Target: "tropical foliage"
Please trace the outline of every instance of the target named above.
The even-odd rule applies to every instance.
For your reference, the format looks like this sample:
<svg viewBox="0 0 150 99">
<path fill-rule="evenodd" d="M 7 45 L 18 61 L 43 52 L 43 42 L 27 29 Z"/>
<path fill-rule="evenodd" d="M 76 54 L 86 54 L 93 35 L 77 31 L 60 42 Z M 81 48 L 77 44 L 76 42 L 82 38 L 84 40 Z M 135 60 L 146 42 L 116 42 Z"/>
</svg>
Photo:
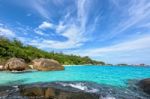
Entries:
<svg viewBox="0 0 150 99">
<path fill-rule="evenodd" d="M 8 59 L 9 58 L 14 57 L 21 58 L 25 59 L 26 62 L 30 62 L 32 60 L 36 58 L 47 58 L 54 59 L 58 61 L 62 64 L 66 65 L 70 64 L 74 64 L 78 65 L 79 64 L 103 64 L 101 65 L 105 64 L 104 62 L 96 61 L 89 58 L 88 56 L 84 57 L 73 55 L 66 55 L 62 53 L 55 53 L 54 51 L 52 52 L 47 52 L 37 48 L 29 45 L 25 45 L 23 44 L 19 41 L 15 39 L 11 40 L 8 39 L 3 37 L 0 37 L 0 63 L 1 63 Z"/>
</svg>

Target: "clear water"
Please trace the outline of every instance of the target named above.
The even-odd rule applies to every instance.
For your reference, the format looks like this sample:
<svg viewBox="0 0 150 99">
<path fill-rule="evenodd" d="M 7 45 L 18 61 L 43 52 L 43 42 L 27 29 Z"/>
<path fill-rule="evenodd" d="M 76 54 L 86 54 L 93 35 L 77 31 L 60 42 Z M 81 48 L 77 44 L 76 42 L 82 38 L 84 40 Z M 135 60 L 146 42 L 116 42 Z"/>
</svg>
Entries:
<svg viewBox="0 0 150 99">
<path fill-rule="evenodd" d="M 123 66 L 125 67 L 117 66 L 69 66 L 65 66 L 65 70 L 63 71 L 51 71 L 45 72 L 37 71 L 20 73 L 2 72 L 0 72 L 0 84 L 8 84 L 17 83 L 21 84 L 38 82 L 42 82 L 59 81 L 91 81 L 96 82 L 100 84 L 106 84 L 116 86 L 126 86 L 128 81 L 128 80 L 137 79 L 142 79 L 150 77 L 150 67 L 133 67 Z"/>
</svg>

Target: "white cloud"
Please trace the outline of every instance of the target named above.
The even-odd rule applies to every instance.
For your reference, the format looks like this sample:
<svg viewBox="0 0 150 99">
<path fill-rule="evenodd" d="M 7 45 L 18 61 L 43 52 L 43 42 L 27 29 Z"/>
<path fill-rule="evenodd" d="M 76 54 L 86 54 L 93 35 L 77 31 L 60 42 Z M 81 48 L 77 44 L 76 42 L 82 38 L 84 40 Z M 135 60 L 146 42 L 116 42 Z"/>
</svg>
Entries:
<svg viewBox="0 0 150 99">
<path fill-rule="evenodd" d="M 65 53 L 70 54 L 74 54 L 84 56 L 89 56 L 93 58 L 94 59 L 104 61 L 108 63 L 112 63 L 115 64 L 120 63 L 137 64 L 143 63 L 150 64 L 150 55 L 149 57 L 150 51 L 150 43 L 149 45 L 150 39 L 150 35 L 145 35 L 137 38 L 131 39 L 129 39 L 125 42 L 120 42 L 120 43 L 109 46 L 98 48 L 82 49 L 68 51 Z"/>
<path fill-rule="evenodd" d="M 13 37 L 15 37 L 15 33 L 14 32 L 7 28 L 0 27 L 0 36 Z"/>
<path fill-rule="evenodd" d="M 55 29 L 55 25 L 52 24 L 52 23 L 45 21 L 43 21 L 42 24 L 41 24 L 36 28 L 34 30 L 35 33 L 39 35 L 46 36 L 49 34 L 47 33 L 45 33 L 44 30 L 53 29 Z"/>
<path fill-rule="evenodd" d="M 66 1 L 62 0 L 50 0 L 52 1 L 46 0 L 27 0 L 28 3 L 16 2 L 16 4 L 18 4 L 22 6 L 23 7 L 27 7 L 32 9 L 30 10 L 34 12 L 33 15 L 36 12 L 41 15 L 42 20 L 44 19 L 45 21 L 37 27 L 38 28 L 33 29 L 36 34 L 46 37 L 45 35 L 47 34 L 47 36 L 51 36 L 49 32 L 48 34 L 49 31 L 52 32 L 48 29 L 52 29 L 55 31 L 54 34 L 58 35 L 67 39 L 62 41 L 58 39 L 53 40 L 49 39 L 50 40 L 45 39 L 41 40 L 43 41 L 42 48 L 47 47 L 52 48 L 65 49 L 79 47 L 83 45 L 87 40 L 91 39 L 89 36 L 91 31 L 93 31 L 96 23 L 94 21 L 93 23 L 95 24 L 87 24 L 88 20 L 88 14 L 92 12 L 91 9 L 94 3 L 90 3 L 93 1 L 85 0 Z M 59 14 L 60 17 L 57 18 L 57 22 L 54 21 L 53 18 L 56 17 L 56 14 Z M 38 45 L 39 41 L 36 42 L 30 44 L 34 45 Z M 57 12 L 53 11 L 52 8 L 56 9 L 60 10 Z M 30 16 L 31 11 L 30 13 L 26 15 L 29 16 Z M 60 8 L 62 7 L 66 7 L 64 9 Z M 55 22 L 55 24 L 51 23 L 49 22 Z M 65 6 L 67 4 L 70 6 Z M 92 21 L 94 20 L 93 18 Z"/>
<path fill-rule="evenodd" d="M 149 20 L 150 12 L 150 4 L 149 0 L 129 0 L 129 2 L 125 5 L 124 6 L 120 4 L 119 0 L 113 0 L 114 4 L 119 8 L 117 9 L 121 9 L 121 11 L 120 15 L 122 15 L 122 17 L 123 17 L 121 21 L 118 21 L 117 25 L 115 26 L 113 30 L 111 30 L 111 32 L 104 37 L 103 40 L 107 40 L 117 36 L 120 34 L 126 33 L 124 32 L 130 28 L 134 28 L 133 26 L 143 25 L 147 23 L 145 22 L 150 22 Z M 146 21 L 143 23 L 141 22 Z"/>
<path fill-rule="evenodd" d="M 69 28 L 62 33 L 62 37 L 63 36 L 68 38 L 68 40 L 63 42 L 61 41 L 57 41 L 44 39 L 41 41 L 36 40 L 38 41 L 33 40 L 35 41 L 33 42 L 32 40 L 29 44 L 36 46 L 40 48 L 51 48 L 62 49 L 75 48 L 81 46 L 86 39 L 83 39 L 82 34 L 78 29 L 76 26 L 70 26 Z"/>
<path fill-rule="evenodd" d="M 53 45 L 56 45 L 52 47 L 57 48 L 61 48 L 59 49 L 64 48 L 62 49 L 69 48 L 75 48 L 81 46 L 88 40 L 90 39 L 87 36 L 90 30 L 91 31 L 93 29 L 94 25 L 93 23 L 90 27 L 90 29 L 88 29 L 87 24 L 88 19 L 88 15 L 87 15 L 89 12 L 90 6 L 89 6 L 90 4 L 88 0 L 77 0 L 76 3 L 77 13 L 77 17 L 74 17 L 76 18 L 70 16 L 71 10 L 67 10 L 70 11 L 70 12 L 67 12 L 67 13 L 64 18 L 65 19 L 61 20 L 58 26 L 56 26 L 56 29 L 57 33 L 58 33 L 63 36 L 68 38 L 68 40 L 64 42 L 51 42 L 50 46 L 51 45 L 55 44 Z"/>
<path fill-rule="evenodd" d="M 52 24 L 49 22 L 44 21 L 40 26 L 39 24 L 39 29 L 46 29 L 53 28 L 53 24 Z"/>
<path fill-rule="evenodd" d="M 56 30 L 56 32 L 59 33 L 65 32 L 64 31 L 68 26 L 63 24 L 63 22 L 61 22 L 57 25 Z"/>
<path fill-rule="evenodd" d="M 92 33 L 95 29 L 95 26 L 99 20 L 99 16 L 94 20 L 97 21 L 90 24 L 87 24 L 89 20 L 89 15 L 92 8 L 95 1 L 83 0 L 77 0 L 73 2 L 72 3 L 76 3 L 69 6 L 64 9 L 65 10 L 59 10 L 62 15 L 60 19 L 59 17 L 57 20 L 59 21 L 58 24 L 54 25 L 53 24 L 46 21 L 44 21 L 39 27 L 41 30 L 34 31 L 38 34 L 41 35 L 49 34 L 43 32 L 42 29 L 47 29 L 51 28 L 55 30 L 58 34 L 59 35 L 66 37 L 68 39 L 65 41 L 50 40 L 48 41 L 53 41 L 48 45 L 45 46 L 48 47 L 46 46 L 57 48 L 55 45 L 58 44 L 60 49 L 61 49 L 62 46 L 62 50 L 66 46 L 63 44 L 67 44 L 66 47 L 66 48 L 70 48 L 74 47 L 72 45 L 73 43 L 75 47 L 76 46 L 83 45 L 83 43 L 90 39 L 89 35 L 92 36 L 88 33 L 92 31 Z M 126 30 L 134 25 L 139 23 L 143 20 L 145 20 L 149 19 L 150 11 L 148 10 L 150 6 L 150 2 L 148 2 L 149 0 L 132 0 L 127 1 L 126 5 L 122 6 L 121 2 L 118 0 L 112 0 L 112 2 L 119 8 L 119 6 L 121 11 L 120 15 L 123 16 L 122 20 L 118 22 L 118 25 L 114 27 L 114 28 L 110 33 L 101 35 L 105 35 L 105 37 L 100 39 L 103 39 L 107 41 L 107 40 L 116 36 L 118 36 L 118 34 L 122 33 Z M 41 16 L 50 20 L 51 13 L 49 5 L 53 2 L 57 6 L 65 4 L 65 1 L 63 0 L 54 0 L 50 3 L 49 0 L 33 0 L 31 1 L 29 0 L 31 5 Z M 90 18 L 90 22 L 92 20 L 93 22 L 92 18 Z M 61 11 L 64 13 L 62 14 Z M 93 9 L 96 10 L 98 9 Z M 116 10 L 118 9 L 113 9 Z"/>
<path fill-rule="evenodd" d="M 31 5 L 32 8 L 33 6 L 33 10 L 34 9 L 43 17 L 47 19 L 51 18 L 50 17 L 50 13 L 49 12 L 45 7 L 47 6 L 47 2 L 44 0 L 33 0 L 31 1 L 32 0 L 28 1 Z"/>
<path fill-rule="evenodd" d="M 149 41 L 150 43 L 150 35 L 146 36 L 136 39 L 132 40 L 131 40 L 124 42 L 120 42 L 122 43 L 117 44 L 107 47 L 99 48 L 88 50 L 84 50 L 85 54 L 84 52 L 85 55 L 94 56 L 99 56 L 106 53 L 106 54 L 110 53 L 119 52 L 123 53 L 128 51 L 132 51 L 134 52 L 136 50 L 146 49 L 150 48 Z"/>
<path fill-rule="evenodd" d="M 67 9 L 66 12 L 65 16 L 60 19 L 58 24 L 54 25 L 51 23 L 45 21 L 38 27 L 38 31 L 34 31 L 39 35 L 48 34 L 44 32 L 46 31 L 41 31 L 44 30 L 51 28 L 56 31 L 57 34 L 62 36 L 66 38 L 66 40 L 65 41 L 55 40 L 51 40 L 43 39 L 41 43 L 43 44 L 39 45 L 39 42 L 30 42 L 30 44 L 37 46 L 41 48 L 48 48 L 65 49 L 74 48 L 82 46 L 87 40 L 90 40 L 87 37 L 88 33 L 92 31 L 93 30 L 96 23 L 92 24 L 88 30 L 87 24 L 88 18 L 87 12 L 88 14 L 90 7 L 89 1 L 85 0 L 77 0 L 79 1 L 75 1 L 75 6 L 77 10 L 77 15 L 76 17 L 72 17 L 70 8 Z M 96 22 L 97 20 L 99 18 L 96 18 Z"/>
<path fill-rule="evenodd" d="M 84 11 L 86 10 L 86 0 L 78 0 L 77 3 L 77 11 L 79 12 L 77 12 L 79 23 L 80 21 L 81 28 L 83 28 L 84 30 L 86 23 L 87 19 L 87 15 L 86 15 L 88 11 Z M 88 9 L 87 8 L 87 10 L 88 10 Z"/>
<path fill-rule="evenodd" d="M 43 35 L 45 34 L 41 31 L 36 29 L 33 31 L 39 35 Z"/>
</svg>

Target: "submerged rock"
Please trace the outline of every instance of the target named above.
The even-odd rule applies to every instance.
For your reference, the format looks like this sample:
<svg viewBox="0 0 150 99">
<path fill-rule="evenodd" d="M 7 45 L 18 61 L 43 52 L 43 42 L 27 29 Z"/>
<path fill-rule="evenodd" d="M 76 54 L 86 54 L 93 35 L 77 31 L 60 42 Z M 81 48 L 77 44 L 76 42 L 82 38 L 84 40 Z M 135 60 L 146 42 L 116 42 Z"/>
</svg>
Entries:
<svg viewBox="0 0 150 99">
<path fill-rule="evenodd" d="M 4 67 L 5 70 L 14 71 L 20 71 L 25 70 L 27 66 L 24 60 L 20 58 L 12 58 L 10 59 L 9 59 L 6 63 Z"/>
<path fill-rule="evenodd" d="M 144 79 L 140 81 L 139 80 L 138 86 L 145 92 L 150 95 L 150 78 L 146 78 L 148 79 Z"/>
<path fill-rule="evenodd" d="M 33 68 L 36 69 L 40 71 L 45 71 L 58 70 L 64 70 L 64 67 L 57 61 L 52 59 L 48 59 L 40 58 L 41 59 L 36 59 L 32 61 L 33 63 Z"/>
</svg>

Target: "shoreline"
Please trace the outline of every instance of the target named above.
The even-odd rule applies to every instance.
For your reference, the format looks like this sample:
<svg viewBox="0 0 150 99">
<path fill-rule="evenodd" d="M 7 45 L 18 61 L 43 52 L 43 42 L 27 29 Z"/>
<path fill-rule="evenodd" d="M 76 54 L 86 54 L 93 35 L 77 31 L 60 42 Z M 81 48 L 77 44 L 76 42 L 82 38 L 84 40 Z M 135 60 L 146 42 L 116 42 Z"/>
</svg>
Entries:
<svg viewBox="0 0 150 99">
<path fill-rule="evenodd" d="M 78 65 L 61 65 L 65 67 L 76 66 L 106 66 L 119 67 L 128 67 L 126 66 L 133 67 L 150 67 L 150 65 L 143 66 L 133 65 L 120 66 L 118 65 L 91 65 L 93 64 L 89 65 L 85 64 L 82 64 Z"/>
<path fill-rule="evenodd" d="M 84 65 L 62 65 L 65 66 L 86 66 Z"/>
</svg>

